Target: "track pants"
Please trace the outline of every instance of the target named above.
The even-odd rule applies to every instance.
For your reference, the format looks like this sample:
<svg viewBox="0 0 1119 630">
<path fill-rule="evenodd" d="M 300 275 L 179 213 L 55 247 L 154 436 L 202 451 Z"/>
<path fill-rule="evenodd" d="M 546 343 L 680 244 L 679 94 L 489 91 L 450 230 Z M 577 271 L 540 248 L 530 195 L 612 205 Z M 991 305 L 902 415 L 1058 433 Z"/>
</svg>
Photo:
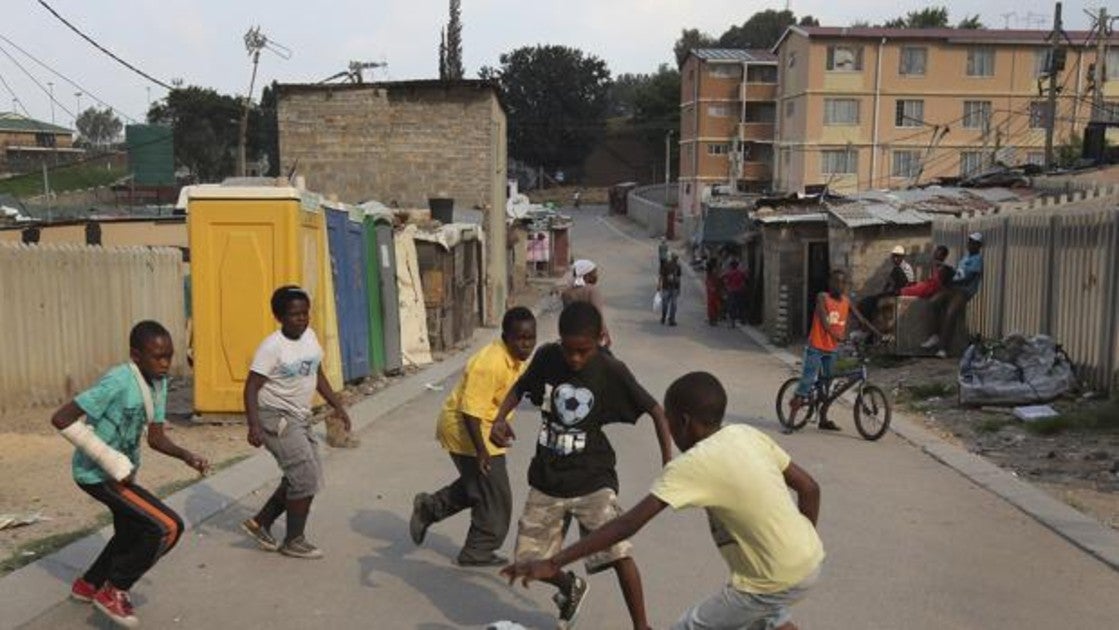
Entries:
<svg viewBox="0 0 1119 630">
<path fill-rule="evenodd" d="M 118 589 L 129 590 L 161 557 L 172 549 L 180 539 L 184 526 L 178 515 L 145 489 L 135 484 L 128 485 L 110 481 L 97 484 L 78 484 L 82 490 L 108 507 L 113 517 L 114 535 L 82 578 L 90 583 L 100 587 L 107 580 Z"/>
</svg>

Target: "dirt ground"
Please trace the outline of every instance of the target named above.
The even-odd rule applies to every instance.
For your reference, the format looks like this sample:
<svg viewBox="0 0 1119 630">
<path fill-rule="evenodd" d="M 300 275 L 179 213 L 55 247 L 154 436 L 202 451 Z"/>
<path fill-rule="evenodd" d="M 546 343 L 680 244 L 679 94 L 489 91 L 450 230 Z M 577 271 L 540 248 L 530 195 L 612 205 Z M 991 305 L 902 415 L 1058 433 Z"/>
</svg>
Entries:
<svg viewBox="0 0 1119 630">
<path fill-rule="evenodd" d="M 962 446 L 1043 489 L 1073 507 L 1114 528 L 1119 528 L 1119 435 L 1119 422 L 1108 428 L 1093 428 L 1026 425 L 1013 417 L 1011 408 L 994 407 L 962 408 L 957 404 L 956 383 L 957 363 L 953 360 L 912 358 L 870 368 L 870 379 L 888 390 L 899 405 L 921 416 L 925 426 L 939 435 Z M 1063 414 L 1093 412 L 1098 413 L 1107 402 L 1068 397 L 1050 404 Z"/>
<path fill-rule="evenodd" d="M 109 522 L 105 508 L 79 490 L 72 481 L 70 464 L 73 448 L 52 429 L 48 421 L 54 409 L 31 409 L 5 413 L 0 419 L 0 479 L 6 480 L 0 487 L 0 517 L 37 515 L 42 519 L 30 525 L 0 530 L 0 576 L 56 549 L 74 535 Z M 172 379 L 169 385 L 166 432 L 176 443 L 209 459 L 215 471 L 233 464 L 256 452 L 247 442 L 243 414 L 193 416 L 192 410 L 192 378 Z M 144 445 L 138 482 L 159 496 L 166 496 L 200 479 L 196 472 L 181 462 L 156 453 Z M 339 396 L 349 406 L 390 385 L 399 378 L 377 376 L 348 386 Z M 535 305 L 548 290 L 546 283 L 534 283 L 511 299 L 514 304 Z M 463 350 L 470 344 L 462 344 L 451 352 L 432 354 L 437 363 Z M 330 409 L 323 409 L 315 417 L 320 422 Z M 405 374 L 415 373 L 418 369 L 407 369 Z"/>
</svg>

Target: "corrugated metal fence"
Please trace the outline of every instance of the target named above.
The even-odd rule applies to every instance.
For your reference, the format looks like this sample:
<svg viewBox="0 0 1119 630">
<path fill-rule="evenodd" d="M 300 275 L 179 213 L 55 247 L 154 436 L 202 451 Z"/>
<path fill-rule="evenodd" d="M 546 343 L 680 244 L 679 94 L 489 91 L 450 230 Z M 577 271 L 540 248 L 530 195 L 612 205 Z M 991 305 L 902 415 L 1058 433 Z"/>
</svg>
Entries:
<svg viewBox="0 0 1119 630">
<path fill-rule="evenodd" d="M 187 344 L 184 305 L 184 273 L 179 250 L 168 248 L 106 248 L 78 245 L 28 245 L 0 243 L 0 355 L 0 410 L 60 404 L 96 380 L 109 367 L 128 358 L 128 333 L 136 321 L 155 318 L 171 331 L 176 349 L 171 372 L 179 374 L 185 373 Z"/>
<path fill-rule="evenodd" d="M 982 289 L 968 307 L 968 330 L 990 338 L 1000 338 L 1010 333 L 1047 334 L 1062 344 L 1078 368 L 1079 377 L 1095 389 L 1113 390 L 1119 373 L 1119 209 L 1112 210 L 1029 212 L 984 217 L 966 220 L 957 219 L 939 220 L 934 226 L 934 242 L 947 244 L 954 255 L 964 252 L 968 233 L 975 231 L 983 232 L 985 269 Z"/>
</svg>

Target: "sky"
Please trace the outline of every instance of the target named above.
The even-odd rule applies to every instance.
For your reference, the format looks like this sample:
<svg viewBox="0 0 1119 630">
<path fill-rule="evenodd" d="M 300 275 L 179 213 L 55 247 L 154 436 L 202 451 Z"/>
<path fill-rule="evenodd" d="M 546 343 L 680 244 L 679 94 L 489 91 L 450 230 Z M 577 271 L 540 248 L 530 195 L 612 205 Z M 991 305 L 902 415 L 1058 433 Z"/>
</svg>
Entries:
<svg viewBox="0 0 1119 630">
<path fill-rule="evenodd" d="M 124 60 L 166 83 L 177 80 L 240 96 L 248 87 L 252 67 L 243 42 L 245 32 L 256 25 L 270 39 L 292 50 L 287 60 L 264 50 L 253 98 L 259 98 L 260 87 L 275 80 L 285 83 L 316 82 L 345 69 L 351 60 L 385 62 L 388 67 L 373 72 L 375 81 L 436 78 L 439 32 L 447 20 L 447 0 L 319 0 L 315 2 L 283 0 L 45 0 L 63 17 Z M 760 10 L 785 8 L 785 3 L 735 0 L 462 0 L 463 56 L 468 79 L 486 65 L 497 65 L 500 54 L 524 45 L 557 44 L 575 47 L 605 59 L 613 74 L 649 72 L 673 60 L 672 47 L 682 28 L 698 28 L 716 36 Z M 113 107 L 124 121 L 142 120 L 150 102 L 164 97 L 166 90 L 131 72 L 69 30 L 35 0 L 3 0 L 0 38 L 0 74 L 10 89 L 0 83 L 0 111 L 26 111 L 40 120 L 52 121 L 52 93 L 54 122 L 72 128 L 74 112 L 95 105 Z M 980 18 L 990 28 L 1050 28 L 1054 3 L 1034 0 L 943 0 L 954 23 L 981 5 Z M 880 22 L 928 5 L 918 0 L 791 1 L 793 13 L 814 15 L 824 26 L 844 26 L 858 20 Z M 1097 8 L 1099 0 L 1064 1 L 1065 29 L 1087 29 L 1090 23 L 1083 10 Z M 23 55 L 13 45 L 21 47 L 59 75 Z"/>
</svg>

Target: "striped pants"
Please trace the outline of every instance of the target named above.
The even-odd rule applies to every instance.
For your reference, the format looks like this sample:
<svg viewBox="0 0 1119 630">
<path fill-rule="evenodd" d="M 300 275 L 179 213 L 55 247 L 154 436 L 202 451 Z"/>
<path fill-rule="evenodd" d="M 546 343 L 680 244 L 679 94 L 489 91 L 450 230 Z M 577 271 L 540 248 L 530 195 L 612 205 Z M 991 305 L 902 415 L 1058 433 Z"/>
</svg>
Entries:
<svg viewBox="0 0 1119 630">
<path fill-rule="evenodd" d="M 117 589 L 128 590 L 165 554 L 171 550 L 180 539 L 184 526 L 179 516 L 157 498 L 138 485 L 126 485 L 110 481 L 97 484 L 78 484 L 82 490 L 109 508 L 113 516 L 114 536 L 82 578 L 99 588 L 107 580 Z"/>
</svg>

